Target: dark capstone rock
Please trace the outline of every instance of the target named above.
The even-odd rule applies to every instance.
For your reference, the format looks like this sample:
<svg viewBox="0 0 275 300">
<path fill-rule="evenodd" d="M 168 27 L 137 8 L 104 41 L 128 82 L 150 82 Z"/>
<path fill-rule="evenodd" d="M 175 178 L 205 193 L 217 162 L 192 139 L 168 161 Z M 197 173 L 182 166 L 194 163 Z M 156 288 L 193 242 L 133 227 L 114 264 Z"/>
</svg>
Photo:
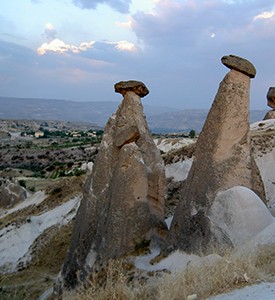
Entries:
<svg viewBox="0 0 275 300">
<path fill-rule="evenodd" d="M 267 94 L 268 106 L 272 108 L 275 108 L 275 87 L 270 87 Z"/>
<path fill-rule="evenodd" d="M 127 93 L 125 92 L 131 91 L 138 95 L 138 96 L 143 97 L 150 93 L 149 92 L 149 91 L 145 84 L 139 81 L 129 80 L 131 81 L 123 81 L 119 82 L 114 85 L 115 91 L 116 92 L 122 94 L 123 96 Z"/>
<path fill-rule="evenodd" d="M 247 60 L 243 58 L 234 55 L 231 55 L 227 56 L 223 56 L 221 60 L 222 64 L 231 69 L 237 70 L 238 71 L 247 75 L 251 78 L 254 78 L 256 75 L 256 70 L 253 64 Z"/>
</svg>

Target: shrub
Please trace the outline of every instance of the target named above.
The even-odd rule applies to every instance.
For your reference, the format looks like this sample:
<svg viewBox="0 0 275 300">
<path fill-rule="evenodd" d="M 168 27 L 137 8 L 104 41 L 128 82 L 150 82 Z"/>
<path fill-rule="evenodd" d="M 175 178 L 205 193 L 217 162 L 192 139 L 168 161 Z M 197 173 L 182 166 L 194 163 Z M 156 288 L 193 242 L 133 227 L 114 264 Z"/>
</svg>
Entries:
<svg viewBox="0 0 275 300">
<path fill-rule="evenodd" d="M 54 170 L 55 170 L 55 166 L 53 165 L 51 165 L 47 167 L 46 170 L 46 171 L 50 172 Z"/>
<path fill-rule="evenodd" d="M 74 176 L 80 176 L 86 173 L 86 171 L 85 170 L 75 169 L 74 174 Z"/>
<path fill-rule="evenodd" d="M 191 138 L 195 138 L 196 134 L 196 131 L 192 129 L 189 133 L 189 137 Z"/>
<path fill-rule="evenodd" d="M 21 186 L 25 188 L 26 188 L 26 184 L 25 180 L 19 180 L 18 182 L 20 185 Z"/>
<path fill-rule="evenodd" d="M 58 187 L 57 187 L 53 189 L 50 194 L 53 195 L 59 194 L 62 190 L 62 188 Z"/>
</svg>

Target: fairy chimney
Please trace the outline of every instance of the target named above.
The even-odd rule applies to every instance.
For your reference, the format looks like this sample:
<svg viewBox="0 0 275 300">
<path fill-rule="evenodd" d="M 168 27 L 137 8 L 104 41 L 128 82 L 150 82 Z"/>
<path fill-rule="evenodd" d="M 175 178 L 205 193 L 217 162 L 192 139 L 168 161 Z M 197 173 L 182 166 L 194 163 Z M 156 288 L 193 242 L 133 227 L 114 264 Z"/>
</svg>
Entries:
<svg viewBox="0 0 275 300">
<path fill-rule="evenodd" d="M 115 84 L 115 91 L 121 93 L 124 97 L 116 113 L 111 116 L 105 128 L 103 137 L 93 170 L 84 187 L 84 196 L 77 214 L 68 256 L 62 270 L 59 280 L 59 287 L 74 288 L 80 281 L 85 282 L 93 272 L 98 270 L 106 264 L 108 260 L 131 254 L 137 249 L 145 244 L 162 245 L 166 236 L 167 228 L 164 221 L 164 208 L 165 180 L 164 165 L 159 151 L 155 145 L 146 122 L 140 97 L 143 97 L 149 93 L 148 89 L 142 82 L 134 81 L 128 81 Z"/>
<path fill-rule="evenodd" d="M 272 119 L 275 119 L 275 87 L 270 87 L 267 94 L 267 105 L 273 109 L 269 111 L 265 114 L 264 120 Z"/>
<path fill-rule="evenodd" d="M 180 249 L 189 252 L 198 252 L 206 250 L 210 243 L 219 240 L 218 243 L 231 243 L 220 233 L 218 228 L 214 228 L 208 216 L 209 210 L 218 192 L 240 185 L 250 188 L 264 198 L 264 192 L 262 182 L 256 165 L 251 155 L 249 132 L 249 113 L 250 79 L 256 76 L 255 67 L 248 61 L 236 56 L 230 55 L 222 58 L 222 63 L 231 69 L 222 81 L 196 145 L 193 164 L 188 176 L 181 189 L 181 199 L 176 209 L 168 239 L 168 243 L 164 252 Z"/>
</svg>

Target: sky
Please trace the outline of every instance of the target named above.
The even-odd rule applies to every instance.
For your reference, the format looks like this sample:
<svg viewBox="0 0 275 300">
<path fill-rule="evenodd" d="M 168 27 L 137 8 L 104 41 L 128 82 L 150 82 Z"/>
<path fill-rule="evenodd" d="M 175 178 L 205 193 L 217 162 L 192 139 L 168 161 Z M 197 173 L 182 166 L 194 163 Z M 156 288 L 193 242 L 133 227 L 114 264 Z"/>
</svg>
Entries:
<svg viewBox="0 0 275 300">
<path fill-rule="evenodd" d="M 229 70 L 220 61 L 222 56 L 233 54 L 246 58 L 255 65 L 258 74 L 251 81 L 251 108 L 268 110 L 266 96 L 269 87 L 275 85 L 275 1 L 266 0 L 89 0 L 0 0 L 0 96 L 54 99 L 64 99 L 76 101 L 121 101 L 121 95 L 114 93 L 114 83 L 124 80 L 139 80 L 145 83 L 151 93 L 142 101 L 148 105 L 172 107 L 180 109 L 210 108 L 221 81 Z"/>
</svg>

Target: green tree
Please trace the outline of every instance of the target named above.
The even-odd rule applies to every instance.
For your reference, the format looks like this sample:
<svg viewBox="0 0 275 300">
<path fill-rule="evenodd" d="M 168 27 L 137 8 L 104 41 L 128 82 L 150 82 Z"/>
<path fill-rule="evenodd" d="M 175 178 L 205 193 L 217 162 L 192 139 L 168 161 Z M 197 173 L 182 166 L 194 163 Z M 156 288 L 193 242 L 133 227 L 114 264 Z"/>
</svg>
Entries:
<svg viewBox="0 0 275 300">
<path fill-rule="evenodd" d="M 196 134 L 196 131 L 192 129 L 191 131 L 190 129 L 189 136 L 191 138 L 195 138 Z"/>
</svg>

